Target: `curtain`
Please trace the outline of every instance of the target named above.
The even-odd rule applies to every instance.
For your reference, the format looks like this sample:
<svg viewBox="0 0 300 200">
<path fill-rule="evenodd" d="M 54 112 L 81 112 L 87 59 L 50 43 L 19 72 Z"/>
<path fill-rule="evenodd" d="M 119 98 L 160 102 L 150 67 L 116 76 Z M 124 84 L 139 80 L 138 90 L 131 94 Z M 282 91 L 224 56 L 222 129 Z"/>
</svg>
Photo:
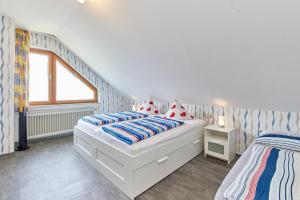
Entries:
<svg viewBox="0 0 300 200">
<path fill-rule="evenodd" d="M 14 84 L 14 94 L 15 108 L 19 113 L 19 145 L 16 149 L 21 151 L 30 148 L 27 144 L 27 131 L 26 112 L 28 108 L 29 102 L 28 84 L 29 64 L 30 41 L 29 32 L 25 30 L 21 29 L 16 29 L 16 33 L 15 56 L 15 61 Z"/>
<path fill-rule="evenodd" d="M 25 30 L 21 29 L 16 29 L 16 46 L 15 44 L 16 57 L 14 77 L 15 82 L 14 85 L 14 89 L 15 107 L 17 111 L 22 112 L 26 111 L 28 107 L 29 98 L 28 91 L 28 81 L 29 63 L 30 41 L 29 32 Z"/>
</svg>

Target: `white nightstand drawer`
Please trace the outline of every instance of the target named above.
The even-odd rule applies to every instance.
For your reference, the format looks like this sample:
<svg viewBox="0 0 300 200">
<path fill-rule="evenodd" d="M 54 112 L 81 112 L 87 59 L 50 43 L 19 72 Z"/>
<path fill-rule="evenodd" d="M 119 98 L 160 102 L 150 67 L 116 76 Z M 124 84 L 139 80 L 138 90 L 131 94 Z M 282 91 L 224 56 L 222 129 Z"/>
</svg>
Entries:
<svg viewBox="0 0 300 200">
<path fill-rule="evenodd" d="M 228 158 L 227 154 L 228 150 L 228 147 L 226 143 L 225 142 L 221 142 L 213 140 L 207 139 L 205 145 L 205 151 L 207 155 L 209 155 L 222 159 L 227 160 Z"/>
<path fill-rule="evenodd" d="M 207 145 L 208 151 L 209 152 L 213 152 L 217 153 L 221 155 L 225 155 L 225 146 L 222 144 L 208 141 Z"/>
</svg>

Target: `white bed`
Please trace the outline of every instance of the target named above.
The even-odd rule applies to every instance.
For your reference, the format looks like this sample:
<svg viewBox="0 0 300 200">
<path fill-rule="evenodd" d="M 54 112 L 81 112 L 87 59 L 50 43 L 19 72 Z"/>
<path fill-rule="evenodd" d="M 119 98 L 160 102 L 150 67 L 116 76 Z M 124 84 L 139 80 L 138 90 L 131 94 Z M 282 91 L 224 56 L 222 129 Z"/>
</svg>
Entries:
<svg viewBox="0 0 300 200">
<path fill-rule="evenodd" d="M 234 165 L 227 175 L 223 181 L 216 194 L 214 200 L 225 200 L 224 195 L 225 191 L 240 173 L 243 169 L 247 162 L 251 156 L 251 153 L 254 146 L 254 141 L 246 150 L 241 156 L 238 160 Z M 281 132 L 271 131 L 267 131 L 265 132 L 278 133 L 283 133 Z M 265 133 L 263 132 L 260 134 L 262 135 Z"/>
<path fill-rule="evenodd" d="M 248 147 L 248 148 L 242 155 L 238 160 L 230 171 L 225 178 L 222 183 L 217 192 L 215 196 L 215 200 L 225 200 L 224 196 L 224 192 L 235 179 L 243 169 L 248 160 L 251 156 L 252 149 L 254 145 L 253 144 Z"/>
<path fill-rule="evenodd" d="M 129 197 L 133 199 L 140 194 L 167 176 L 203 151 L 204 134 L 203 133 L 204 122 L 201 120 L 186 120 L 184 125 L 167 131 L 132 145 L 128 145 L 101 131 L 101 126 L 96 126 L 80 120 L 74 128 L 74 149 L 88 161 L 107 178 Z"/>
<path fill-rule="evenodd" d="M 230 171 L 229 172 L 223 181 L 216 194 L 214 200 L 225 200 L 224 194 L 227 189 L 241 172 L 244 168 L 250 158 L 253 151 L 253 148 L 255 148 L 255 141 L 254 141 L 241 156 Z M 291 132 L 287 134 L 285 131 L 266 131 L 259 134 L 262 135 L 268 133 L 282 134 L 291 135 L 298 135 L 298 133 L 291 133 Z"/>
</svg>

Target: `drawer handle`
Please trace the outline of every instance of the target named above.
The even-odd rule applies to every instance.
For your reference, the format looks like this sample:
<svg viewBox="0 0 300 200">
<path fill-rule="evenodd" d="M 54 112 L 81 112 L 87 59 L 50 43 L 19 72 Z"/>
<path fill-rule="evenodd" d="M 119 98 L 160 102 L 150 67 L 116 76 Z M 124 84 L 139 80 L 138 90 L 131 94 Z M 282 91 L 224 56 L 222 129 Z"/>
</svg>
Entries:
<svg viewBox="0 0 300 200">
<path fill-rule="evenodd" d="M 158 164 L 160 164 L 168 160 L 168 156 L 166 156 L 162 158 L 158 160 L 157 159 Z"/>
<path fill-rule="evenodd" d="M 195 145 L 201 142 L 200 141 L 199 139 L 195 141 L 194 142 Z"/>
</svg>

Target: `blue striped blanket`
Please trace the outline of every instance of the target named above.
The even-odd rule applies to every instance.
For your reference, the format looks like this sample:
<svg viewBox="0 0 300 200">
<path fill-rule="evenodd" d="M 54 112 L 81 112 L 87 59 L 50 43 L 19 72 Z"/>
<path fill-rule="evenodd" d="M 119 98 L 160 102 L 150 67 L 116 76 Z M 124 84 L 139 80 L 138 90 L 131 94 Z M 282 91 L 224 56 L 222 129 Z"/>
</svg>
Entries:
<svg viewBox="0 0 300 200">
<path fill-rule="evenodd" d="M 114 137 L 121 141 L 122 141 L 130 145 L 163 132 L 182 125 L 185 123 L 180 121 L 169 119 L 164 118 L 157 116 L 152 116 L 154 117 L 149 117 L 142 119 L 134 121 L 125 122 L 114 124 L 108 126 L 102 127 L 102 129 L 105 133 L 109 134 Z"/>
<path fill-rule="evenodd" d="M 261 136 L 257 138 L 255 142 L 259 144 L 261 144 L 274 147 L 277 148 L 285 149 L 289 150 L 296 151 L 300 152 L 300 135 L 294 135 L 280 134 L 268 133 L 266 134 Z"/>
<path fill-rule="evenodd" d="M 226 190 L 224 194 L 225 199 L 230 200 L 275 200 L 279 199 L 286 200 L 300 200 L 300 155 L 299 148 L 297 145 L 299 137 L 285 135 L 269 134 L 260 137 L 256 140 L 252 150 L 251 155 L 247 163 L 241 172 Z M 280 145 L 279 138 L 283 139 L 283 143 Z"/>
<path fill-rule="evenodd" d="M 135 119 L 144 118 L 149 116 L 147 115 L 142 113 L 131 111 L 127 111 L 129 112 L 110 113 L 100 114 L 89 116 L 85 116 L 80 119 L 94 125 L 101 125 L 113 123 L 130 120 Z"/>
</svg>

